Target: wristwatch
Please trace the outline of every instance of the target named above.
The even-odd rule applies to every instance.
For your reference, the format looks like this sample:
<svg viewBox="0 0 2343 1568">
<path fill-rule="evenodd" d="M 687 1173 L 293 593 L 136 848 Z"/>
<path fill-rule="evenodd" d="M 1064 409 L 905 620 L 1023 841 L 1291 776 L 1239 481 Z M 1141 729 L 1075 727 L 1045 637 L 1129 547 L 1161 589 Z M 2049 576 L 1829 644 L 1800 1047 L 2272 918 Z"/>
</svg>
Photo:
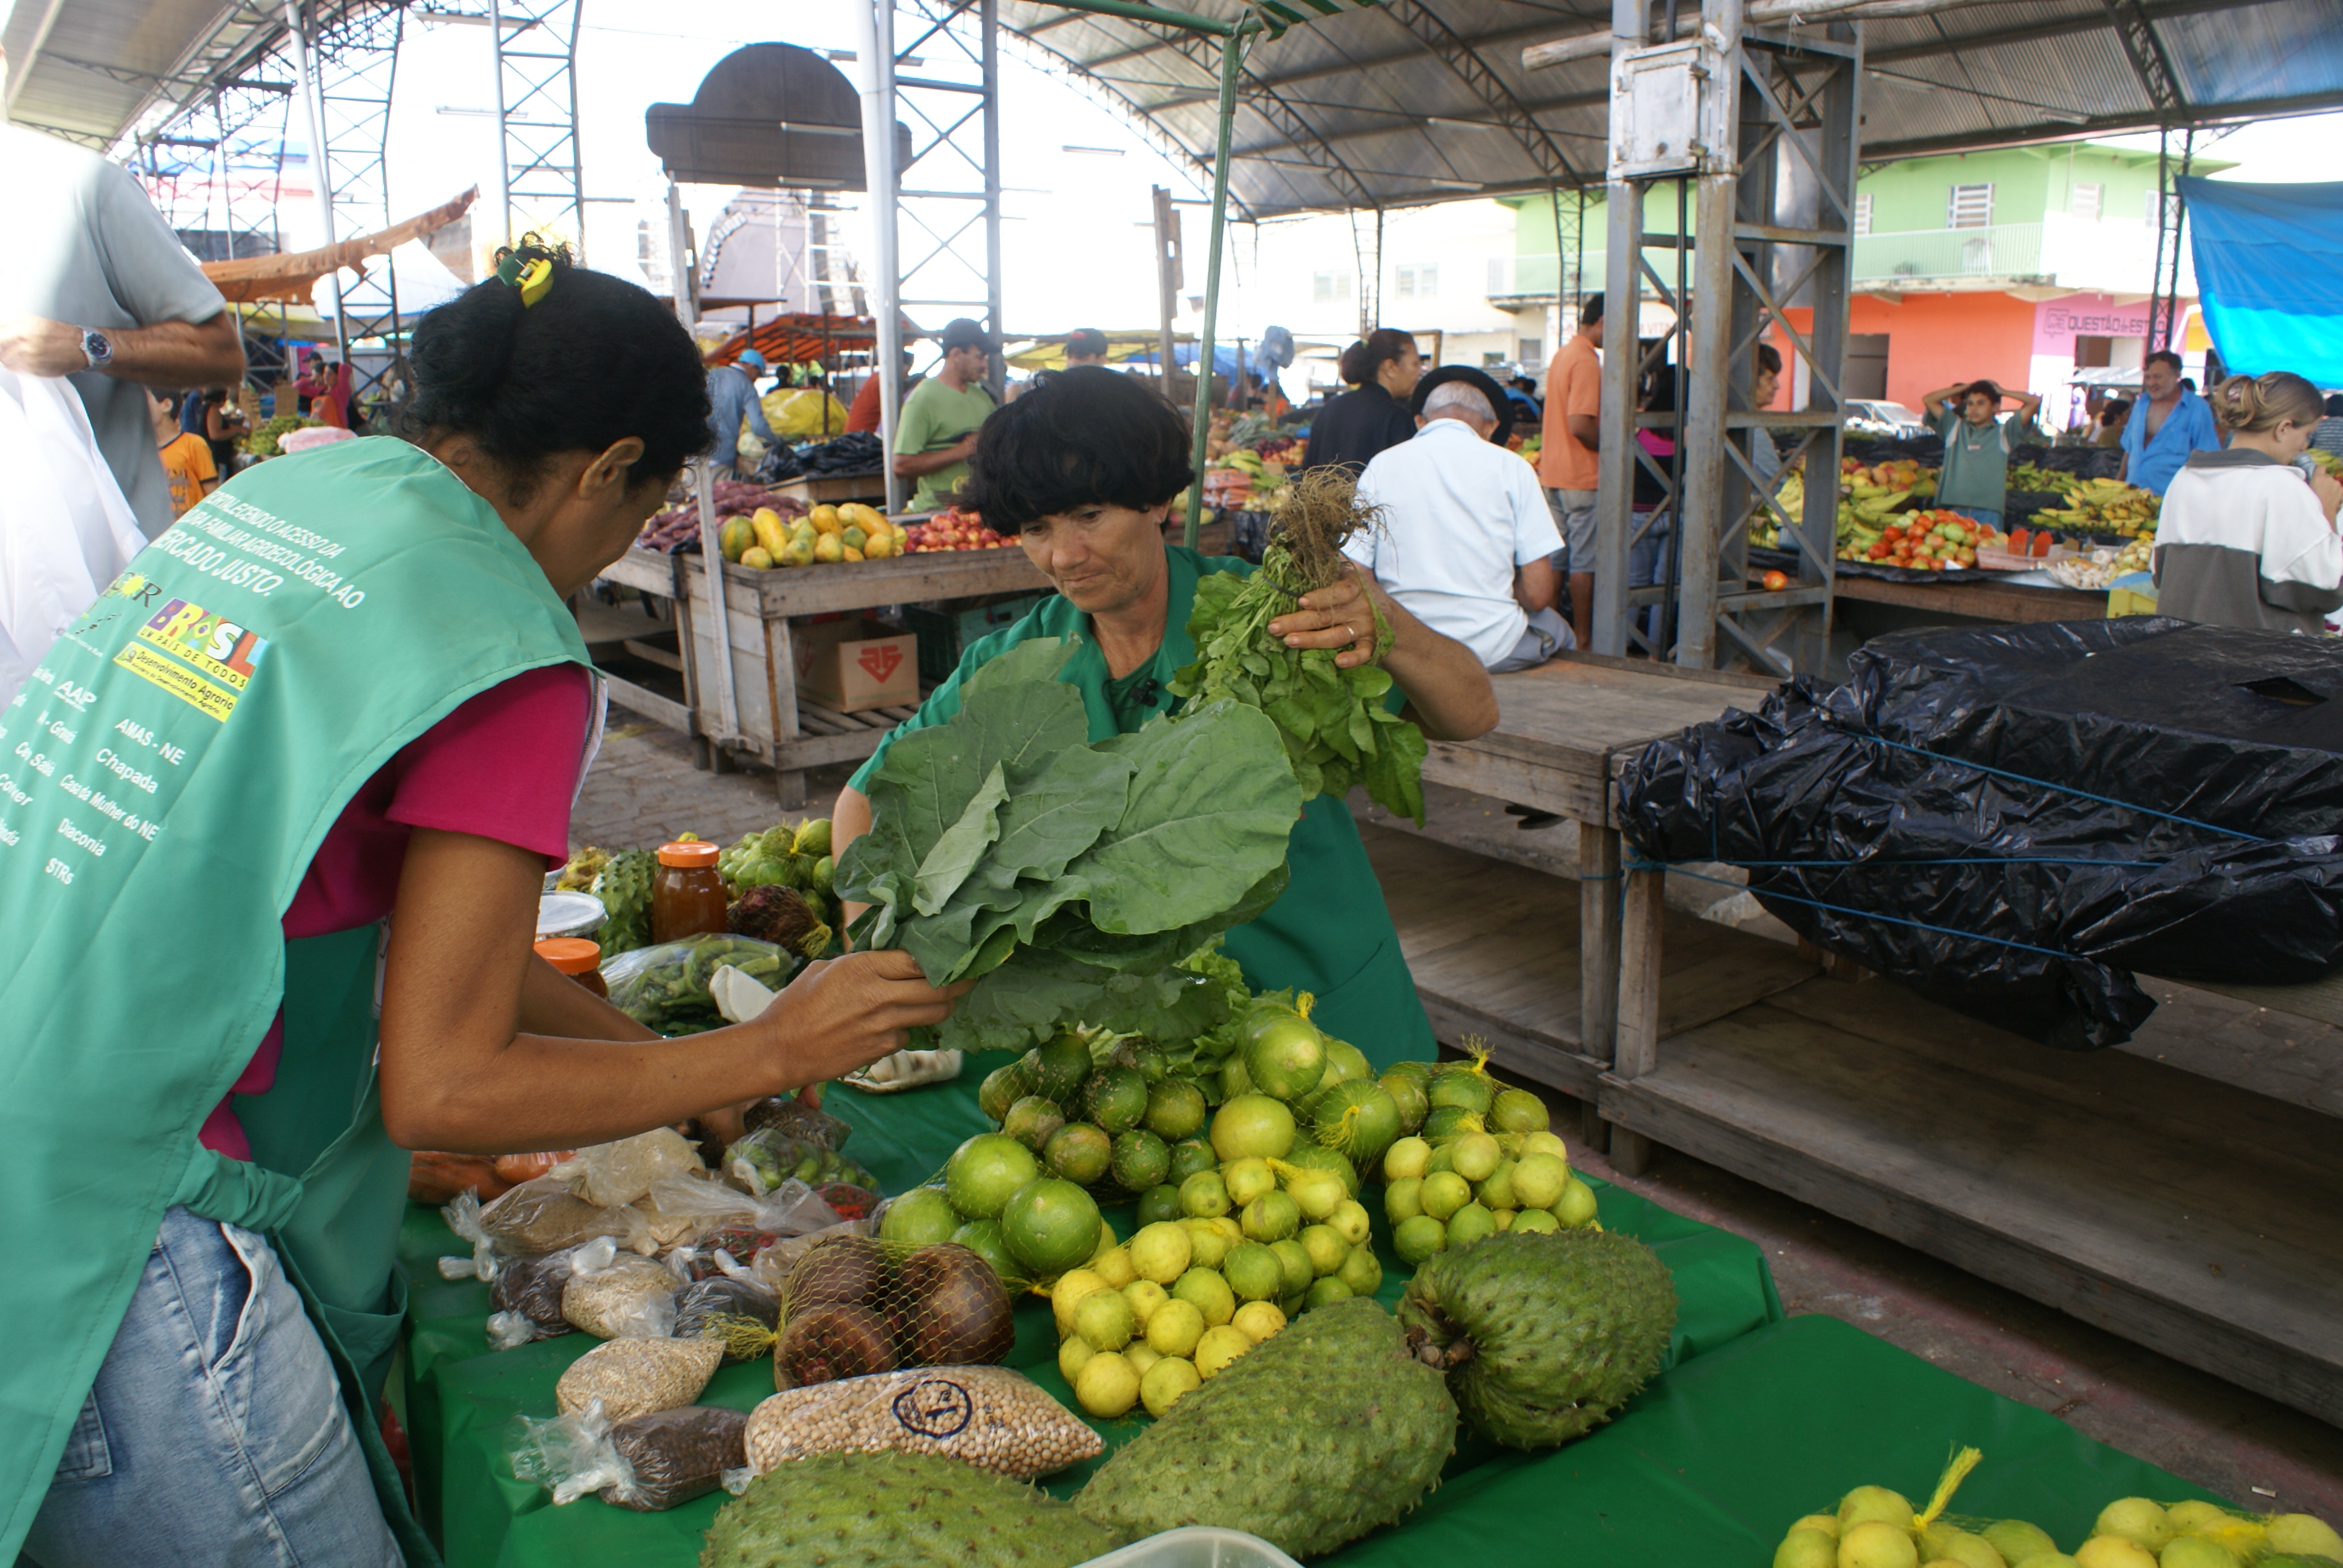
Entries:
<svg viewBox="0 0 2343 1568">
<path fill-rule="evenodd" d="M 96 329 L 83 328 L 81 345 L 88 367 L 93 370 L 101 369 L 110 362 L 114 350 L 109 338 L 103 333 Z"/>
</svg>

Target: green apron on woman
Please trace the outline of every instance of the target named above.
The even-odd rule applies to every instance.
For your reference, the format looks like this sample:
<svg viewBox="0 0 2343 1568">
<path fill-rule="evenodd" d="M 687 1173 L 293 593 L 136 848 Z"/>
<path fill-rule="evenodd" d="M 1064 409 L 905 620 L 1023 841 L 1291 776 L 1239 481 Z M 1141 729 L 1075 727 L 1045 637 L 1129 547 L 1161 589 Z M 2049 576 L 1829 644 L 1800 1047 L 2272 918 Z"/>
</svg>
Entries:
<svg viewBox="0 0 2343 1568">
<path fill-rule="evenodd" d="M 1357 1046 L 1379 1071 L 1401 1060 L 1431 1060 L 1436 1046 L 1372 867 L 1345 802 L 1321 794 L 1308 803 L 1289 840 L 1287 890 L 1260 919 L 1228 931 L 1225 946 L 1256 991 L 1292 988 L 1315 994 L 1312 1020 L 1328 1032 Z M 1046 637 L 1069 638 L 1081 645 L 1060 676 L 1082 692 L 1092 741 L 1131 731 L 1180 705 L 1168 688 L 1175 672 L 1196 658 L 1187 626 L 1200 577 L 1209 572 L 1253 570 L 1245 561 L 1168 547 L 1168 624 L 1155 657 L 1121 679 L 1110 678 L 1102 651 L 1090 635 L 1089 618 L 1061 595 L 1052 595 L 1014 624 L 970 646 L 956 669 L 853 777 L 852 786 L 862 790 L 896 735 L 946 721 L 959 711 L 960 683 L 983 665 L 1025 639 Z"/>
<path fill-rule="evenodd" d="M 468 699 L 532 668 L 588 660 L 574 623 L 538 566 L 489 506 L 436 460 L 406 442 L 375 437 L 268 462 L 235 477 L 156 541 L 49 651 L 21 695 L 0 713 L 0 1563 L 15 1560 L 170 1205 L 267 1235 L 331 1355 L 392 1530 L 411 1566 L 438 1561 L 408 1513 L 373 1416 L 406 1301 L 395 1258 L 409 1160 L 383 1132 L 374 1069 L 380 927 L 287 942 L 278 924 L 319 844 L 349 799 L 394 754 Z M 197 1131 L 247 1063 L 281 1002 L 285 1042 L 274 1088 L 234 1104 L 256 1158 L 244 1163 L 201 1147 Z"/>
</svg>

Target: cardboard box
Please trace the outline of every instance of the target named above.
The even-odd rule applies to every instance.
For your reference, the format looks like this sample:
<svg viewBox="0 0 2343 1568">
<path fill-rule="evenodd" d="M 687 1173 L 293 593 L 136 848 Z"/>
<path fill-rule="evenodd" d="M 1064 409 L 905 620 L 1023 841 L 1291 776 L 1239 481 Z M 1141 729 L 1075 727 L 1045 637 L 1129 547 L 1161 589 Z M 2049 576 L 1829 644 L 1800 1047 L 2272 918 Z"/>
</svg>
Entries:
<svg viewBox="0 0 2343 1568">
<path fill-rule="evenodd" d="M 834 711 L 853 712 L 876 708 L 916 705 L 920 699 L 917 636 L 911 632 L 893 629 L 880 623 L 852 618 L 800 625 L 792 629 L 793 648 L 800 698 Z"/>
</svg>

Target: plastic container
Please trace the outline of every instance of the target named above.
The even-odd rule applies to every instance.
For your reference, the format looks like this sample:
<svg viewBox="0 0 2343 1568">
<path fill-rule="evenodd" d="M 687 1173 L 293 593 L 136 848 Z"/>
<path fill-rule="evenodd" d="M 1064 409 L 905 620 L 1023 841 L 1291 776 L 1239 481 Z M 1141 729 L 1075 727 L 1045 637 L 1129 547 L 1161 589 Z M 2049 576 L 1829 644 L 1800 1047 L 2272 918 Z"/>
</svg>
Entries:
<svg viewBox="0 0 2343 1568">
<path fill-rule="evenodd" d="M 600 949 L 597 942 L 581 938 L 563 937 L 538 940 L 534 945 L 536 952 L 556 970 L 565 974 L 597 995 L 608 999 L 608 988 L 599 972 Z"/>
<path fill-rule="evenodd" d="M 600 899 L 588 892 L 555 890 L 548 886 L 540 899 L 535 934 L 537 939 L 590 936 L 599 929 L 607 919 L 607 909 Z M 560 873 L 548 873 L 548 880 Z"/>
<path fill-rule="evenodd" d="M 1165 1531 L 1091 1561 L 1081 1568 L 1302 1568 L 1298 1562 L 1260 1537 L 1243 1532 L 1219 1527 L 1192 1526 Z"/>
<path fill-rule="evenodd" d="M 653 879 L 651 900 L 651 940 L 656 945 L 697 935 L 726 932 L 728 898 L 718 869 L 719 845 L 697 841 L 663 844 L 658 851 L 659 869 Z"/>
</svg>

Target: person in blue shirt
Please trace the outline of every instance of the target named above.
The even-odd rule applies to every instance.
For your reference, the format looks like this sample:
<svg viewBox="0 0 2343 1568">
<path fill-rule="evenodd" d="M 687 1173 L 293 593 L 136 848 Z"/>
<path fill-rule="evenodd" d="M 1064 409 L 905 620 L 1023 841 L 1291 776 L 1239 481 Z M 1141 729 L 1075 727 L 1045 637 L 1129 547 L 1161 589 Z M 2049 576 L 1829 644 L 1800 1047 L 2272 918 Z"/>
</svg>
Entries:
<svg viewBox="0 0 2343 1568">
<path fill-rule="evenodd" d="M 2183 384 L 2182 360 L 2168 349 L 2149 354 L 2143 368 L 2143 394 L 2134 404 L 2120 441 L 2125 457 L 2122 477 L 2127 483 L 2161 496 L 2194 451 L 2221 449 L 2223 445 L 2207 402 Z"/>
<path fill-rule="evenodd" d="M 745 348 L 731 365 L 713 367 L 708 371 L 708 387 L 711 410 L 709 424 L 713 438 L 708 457 L 711 478 L 725 480 L 738 478 L 738 443 L 745 418 L 751 432 L 770 446 L 778 439 L 766 420 L 754 379 L 767 372 L 768 364 L 759 351 Z"/>
</svg>

